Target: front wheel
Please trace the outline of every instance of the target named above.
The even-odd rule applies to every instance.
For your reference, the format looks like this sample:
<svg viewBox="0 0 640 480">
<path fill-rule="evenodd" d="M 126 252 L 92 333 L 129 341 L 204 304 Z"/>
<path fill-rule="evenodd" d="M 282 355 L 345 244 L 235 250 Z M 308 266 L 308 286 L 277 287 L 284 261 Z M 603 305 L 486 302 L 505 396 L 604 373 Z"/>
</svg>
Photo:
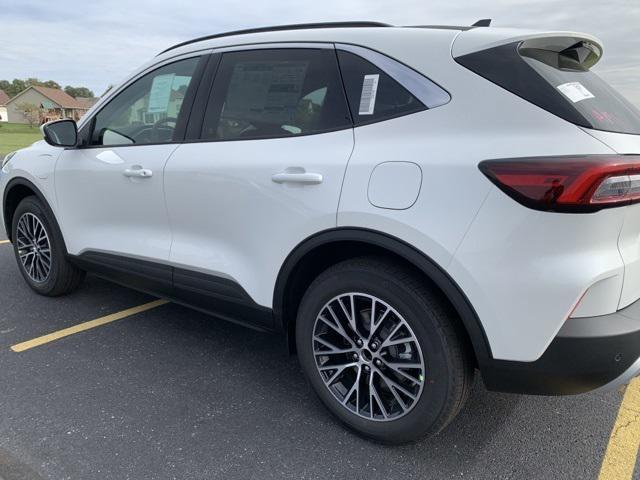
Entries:
<svg viewBox="0 0 640 480">
<path fill-rule="evenodd" d="M 364 257 L 341 263 L 325 271 L 312 283 L 302 301 L 297 321 L 296 339 L 298 352 L 303 369 L 321 400 L 340 420 L 361 434 L 384 443 L 402 443 L 440 432 L 457 414 L 466 400 L 472 381 L 473 369 L 464 337 L 455 317 L 446 304 L 427 288 L 422 280 L 411 272 L 382 259 Z"/>
<path fill-rule="evenodd" d="M 78 288 L 84 279 L 86 273 L 73 265 L 67 260 L 63 239 L 52 216 L 36 197 L 27 197 L 20 202 L 13 215 L 12 236 L 15 256 L 21 273 L 30 287 L 39 294 L 52 297 L 67 294 Z"/>
</svg>

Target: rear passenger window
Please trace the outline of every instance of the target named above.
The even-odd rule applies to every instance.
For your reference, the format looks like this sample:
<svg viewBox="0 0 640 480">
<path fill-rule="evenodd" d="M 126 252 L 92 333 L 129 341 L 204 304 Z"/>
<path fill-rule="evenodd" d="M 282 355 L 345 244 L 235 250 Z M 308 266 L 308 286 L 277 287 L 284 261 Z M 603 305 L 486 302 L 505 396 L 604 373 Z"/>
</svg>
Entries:
<svg viewBox="0 0 640 480">
<path fill-rule="evenodd" d="M 295 136 L 318 133 L 351 127 L 352 123 L 344 94 L 334 51 L 327 49 L 262 49 L 258 50 L 225 53 L 222 58 L 209 101 L 203 127 L 202 138 L 215 140 L 253 139 Z"/>
<path fill-rule="evenodd" d="M 339 62 L 352 115 L 356 126 L 388 119 L 425 110 L 427 107 L 395 80 L 373 64 L 357 55 L 344 51 L 338 51 Z"/>
</svg>

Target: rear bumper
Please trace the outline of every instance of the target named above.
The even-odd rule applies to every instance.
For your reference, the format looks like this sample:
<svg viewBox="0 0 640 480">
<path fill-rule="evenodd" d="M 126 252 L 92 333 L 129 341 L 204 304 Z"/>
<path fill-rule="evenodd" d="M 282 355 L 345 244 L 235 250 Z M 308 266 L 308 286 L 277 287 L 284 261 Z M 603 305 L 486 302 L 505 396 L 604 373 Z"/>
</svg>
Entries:
<svg viewBox="0 0 640 480">
<path fill-rule="evenodd" d="M 542 356 L 535 362 L 519 362 L 491 360 L 481 366 L 483 380 L 489 390 L 516 393 L 543 395 L 567 395 L 578 394 L 598 389 L 611 389 L 627 383 L 636 376 L 640 375 L 640 300 L 613 314 L 594 317 L 568 319 L 558 334 Z"/>
</svg>

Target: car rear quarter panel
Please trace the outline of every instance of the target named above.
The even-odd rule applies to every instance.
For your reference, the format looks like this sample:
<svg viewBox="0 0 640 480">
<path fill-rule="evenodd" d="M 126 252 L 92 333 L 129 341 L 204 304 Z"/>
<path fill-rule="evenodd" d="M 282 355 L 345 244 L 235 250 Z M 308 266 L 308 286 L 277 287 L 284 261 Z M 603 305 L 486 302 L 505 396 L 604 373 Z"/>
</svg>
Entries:
<svg viewBox="0 0 640 480">
<path fill-rule="evenodd" d="M 612 153 L 611 149 L 576 127 L 494 85 L 455 63 L 449 53 L 446 58 L 425 44 L 402 48 L 398 45 L 379 46 L 382 51 L 420 71 L 449 91 L 453 99 L 447 105 L 415 114 L 355 129 L 355 148 L 347 170 L 338 215 L 338 226 L 374 228 L 405 240 L 423 252 L 448 272 L 468 297 L 483 324 L 494 358 L 532 362 L 540 357 L 586 289 L 602 278 L 621 276 L 624 268 L 616 247 L 623 215 L 623 210 L 611 210 L 593 215 L 564 215 L 532 211 L 518 204 L 496 188 L 477 170 L 481 160 L 516 157 Z M 404 161 L 419 164 L 423 174 L 421 192 L 415 204 L 407 210 L 392 210 L 374 207 L 367 198 L 367 186 L 373 169 L 381 162 Z"/>
</svg>

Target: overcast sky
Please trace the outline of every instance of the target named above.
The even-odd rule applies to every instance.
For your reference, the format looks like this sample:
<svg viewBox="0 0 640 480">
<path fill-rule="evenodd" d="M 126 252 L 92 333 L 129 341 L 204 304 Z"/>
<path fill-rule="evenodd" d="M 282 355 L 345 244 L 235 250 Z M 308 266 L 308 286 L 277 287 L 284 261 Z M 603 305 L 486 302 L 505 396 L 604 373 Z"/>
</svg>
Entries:
<svg viewBox="0 0 640 480">
<path fill-rule="evenodd" d="M 308 2 L 297 0 L 246 1 L 218 0 L 201 1 L 191 0 L 21 0 L 16 2 L 3 0 L 0 12 L 0 79 L 36 77 L 44 80 L 53 79 L 62 85 L 87 86 L 99 96 L 109 84 L 118 82 L 139 65 L 172 44 L 198 36 L 241 28 L 293 23 L 356 20 L 376 20 L 398 25 L 417 24 L 440 24 L 469 25 L 481 18 L 493 18 L 493 26 L 501 26 L 584 31 L 596 35 L 604 42 L 605 57 L 597 67 L 597 72 L 640 107 L 640 0 L 495 0 L 491 1 L 469 0 L 432 1 L 428 0 L 327 0 Z"/>
</svg>

